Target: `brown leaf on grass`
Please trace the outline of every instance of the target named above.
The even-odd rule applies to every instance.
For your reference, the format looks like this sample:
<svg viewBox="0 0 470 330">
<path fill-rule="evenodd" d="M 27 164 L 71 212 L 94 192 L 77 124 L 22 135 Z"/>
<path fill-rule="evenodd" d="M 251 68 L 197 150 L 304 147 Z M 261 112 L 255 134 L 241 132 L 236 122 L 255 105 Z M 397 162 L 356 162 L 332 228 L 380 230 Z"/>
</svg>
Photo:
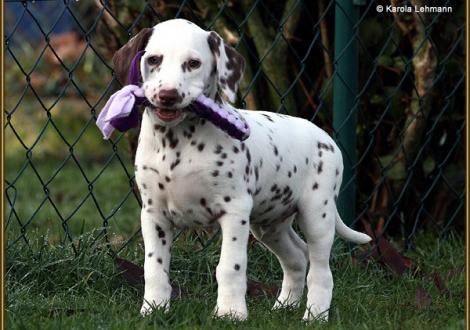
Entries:
<svg viewBox="0 0 470 330">
<path fill-rule="evenodd" d="M 380 237 L 377 244 L 380 254 L 380 260 L 394 272 L 399 275 L 403 275 L 406 270 L 411 268 L 412 264 L 411 259 L 403 256 L 395 249 L 391 243 L 384 238 Z"/>
<path fill-rule="evenodd" d="M 415 297 L 415 303 L 418 308 L 425 308 L 431 305 L 432 301 L 432 299 L 430 295 L 423 287 L 419 286 L 416 288 Z"/>
<path fill-rule="evenodd" d="M 365 247 L 360 251 L 355 253 L 352 257 L 352 263 L 355 265 L 366 265 L 370 262 L 375 261 L 373 260 L 378 260 L 379 256 L 378 250 L 376 246 L 375 246 L 371 248 L 369 247 Z"/>
<path fill-rule="evenodd" d="M 446 277 L 446 278 L 448 281 L 461 274 L 461 273 L 465 271 L 465 267 L 463 266 L 459 267 L 457 267 L 452 269 L 447 272 Z"/>
<path fill-rule="evenodd" d="M 118 268 L 122 271 L 122 275 L 126 281 L 132 285 L 140 285 L 144 284 L 144 269 L 141 267 L 127 260 L 117 257 L 115 258 Z M 178 286 L 172 283 L 171 282 L 172 288 L 171 298 L 174 299 L 182 296 L 183 290 Z"/>
<path fill-rule="evenodd" d="M 247 282 L 247 295 L 253 297 L 257 297 L 266 295 L 269 297 L 275 297 L 279 291 L 279 287 L 267 285 L 253 280 L 248 279 Z"/>
<path fill-rule="evenodd" d="M 143 268 L 127 260 L 117 257 L 116 256 L 116 261 L 118 268 L 122 271 L 122 275 L 126 281 L 133 285 L 144 284 L 144 272 Z"/>
<path fill-rule="evenodd" d="M 369 222 L 365 218 L 361 218 L 361 221 L 365 229 L 366 233 L 374 239 L 374 243 L 370 249 L 371 250 L 357 255 L 360 261 L 364 263 L 364 260 L 368 259 L 372 259 L 386 266 L 395 273 L 402 276 L 406 270 L 411 269 L 413 264 L 411 259 L 400 254 L 396 249 L 382 234 L 384 225 L 379 220 L 378 229 L 374 230 Z"/>
<path fill-rule="evenodd" d="M 442 278 L 438 272 L 434 272 L 432 277 L 435 285 L 441 295 L 445 296 L 449 296 L 450 294 L 449 290 L 445 284 L 444 280 Z"/>
</svg>

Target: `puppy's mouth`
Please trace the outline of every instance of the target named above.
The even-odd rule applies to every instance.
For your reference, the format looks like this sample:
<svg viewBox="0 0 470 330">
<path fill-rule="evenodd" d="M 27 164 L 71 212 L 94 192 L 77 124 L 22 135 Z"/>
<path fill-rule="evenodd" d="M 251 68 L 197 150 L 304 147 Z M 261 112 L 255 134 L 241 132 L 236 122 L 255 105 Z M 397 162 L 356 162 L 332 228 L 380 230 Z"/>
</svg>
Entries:
<svg viewBox="0 0 470 330">
<path fill-rule="evenodd" d="M 183 110 L 181 109 L 171 109 L 159 108 L 155 108 L 155 112 L 159 119 L 168 122 L 178 119 L 182 114 Z"/>
<path fill-rule="evenodd" d="M 163 108 L 152 105 L 150 107 L 151 109 L 156 115 L 159 119 L 166 122 L 170 122 L 175 120 L 181 117 L 185 108 L 181 109 L 175 108 Z"/>
</svg>

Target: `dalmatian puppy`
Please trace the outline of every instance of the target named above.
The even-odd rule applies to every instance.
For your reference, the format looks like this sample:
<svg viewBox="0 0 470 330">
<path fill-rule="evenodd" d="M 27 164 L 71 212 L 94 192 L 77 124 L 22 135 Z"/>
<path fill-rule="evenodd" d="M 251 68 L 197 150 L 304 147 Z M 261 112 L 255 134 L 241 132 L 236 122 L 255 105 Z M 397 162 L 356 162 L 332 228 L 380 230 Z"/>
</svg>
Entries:
<svg viewBox="0 0 470 330">
<path fill-rule="evenodd" d="M 336 202 L 342 179 L 343 164 L 340 150 L 329 135 L 307 120 L 269 112 L 240 110 L 235 109 L 251 126 L 251 136 L 243 142 L 232 138 L 212 124 L 192 114 L 186 107 L 201 94 L 228 105 L 224 99 L 234 101 L 238 85 L 243 73 L 244 60 L 236 50 L 225 44 L 217 33 L 204 30 L 187 20 L 173 19 L 142 30 L 116 53 L 113 59 L 118 79 L 125 85 L 129 65 L 136 52 L 145 50 L 139 66 L 146 98 L 152 103 L 144 110 L 135 163 L 135 176 L 142 197 L 141 226 L 145 249 L 145 291 L 141 314 L 146 315 L 154 308 L 168 308 L 172 289 L 169 281 L 170 249 L 174 229 L 217 225 L 221 227 L 222 241 L 220 260 L 216 269 L 218 295 L 214 315 L 243 321 L 248 315 L 245 297 L 247 286 L 247 244 L 250 232 L 277 256 L 283 271 L 282 288 L 273 309 L 298 305 L 303 293 L 306 276 L 308 290 L 306 311 L 303 320 L 327 319 L 332 295 L 333 281 L 329 263 L 330 253 L 335 233 L 348 240 L 360 244 L 369 242 L 371 237 L 348 228 L 337 213 Z M 295 219 L 307 241 L 301 239 L 291 227 Z"/>
</svg>

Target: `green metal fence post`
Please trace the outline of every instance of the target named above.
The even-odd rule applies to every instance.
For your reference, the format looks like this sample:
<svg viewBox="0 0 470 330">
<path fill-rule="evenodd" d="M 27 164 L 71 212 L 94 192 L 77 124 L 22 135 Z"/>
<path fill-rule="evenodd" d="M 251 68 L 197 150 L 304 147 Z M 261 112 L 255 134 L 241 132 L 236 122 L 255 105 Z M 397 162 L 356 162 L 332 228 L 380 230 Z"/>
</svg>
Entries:
<svg viewBox="0 0 470 330">
<path fill-rule="evenodd" d="M 339 145 L 343 154 L 344 167 L 342 192 L 339 197 L 338 202 L 338 210 L 343 219 L 347 223 L 351 223 L 355 216 L 355 200 L 356 194 L 354 166 L 356 165 L 357 158 L 356 151 L 356 114 L 355 107 L 358 77 L 358 52 L 355 27 L 358 20 L 359 8 L 353 0 L 336 0 L 335 5 L 335 43 L 334 60 L 335 66 L 333 104 L 333 126 L 335 133 L 335 138 Z"/>
</svg>

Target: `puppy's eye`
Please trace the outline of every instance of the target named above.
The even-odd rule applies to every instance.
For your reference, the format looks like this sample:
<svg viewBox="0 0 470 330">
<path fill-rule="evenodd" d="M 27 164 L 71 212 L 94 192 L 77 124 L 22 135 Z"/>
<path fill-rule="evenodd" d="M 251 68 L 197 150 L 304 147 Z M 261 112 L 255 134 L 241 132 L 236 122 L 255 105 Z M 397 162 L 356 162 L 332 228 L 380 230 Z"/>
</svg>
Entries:
<svg viewBox="0 0 470 330">
<path fill-rule="evenodd" d="M 199 60 L 195 59 L 192 59 L 188 61 L 188 64 L 190 68 L 195 69 L 199 68 L 201 66 L 201 62 Z"/>
<path fill-rule="evenodd" d="M 147 58 L 147 63 L 150 65 L 154 66 L 156 65 L 160 65 L 162 61 L 163 57 L 164 56 L 158 56 L 154 55 L 156 56 L 151 56 Z"/>
</svg>

